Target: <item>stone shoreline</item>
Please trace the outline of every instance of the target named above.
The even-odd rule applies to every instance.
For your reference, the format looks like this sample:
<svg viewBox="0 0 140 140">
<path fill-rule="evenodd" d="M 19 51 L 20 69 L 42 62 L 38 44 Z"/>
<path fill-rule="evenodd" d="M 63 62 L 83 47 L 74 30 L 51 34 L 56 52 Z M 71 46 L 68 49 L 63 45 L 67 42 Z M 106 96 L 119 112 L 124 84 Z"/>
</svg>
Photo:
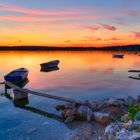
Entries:
<svg viewBox="0 0 140 140">
<path fill-rule="evenodd" d="M 84 105 L 72 104 L 68 104 L 56 106 L 56 110 L 60 111 L 62 117 L 65 123 L 68 124 L 72 123 L 76 121 L 83 121 L 83 126 L 81 126 L 80 131 L 71 138 L 71 140 L 100 140 L 136 140 L 140 139 L 140 95 L 136 98 L 131 97 L 133 96 L 128 96 L 127 98 L 117 99 L 108 99 L 91 102 L 86 101 L 84 107 Z M 133 117 L 132 119 L 132 115 L 134 115 Z M 130 109 L 131 106 L 131 111 Z"/>
</svg>

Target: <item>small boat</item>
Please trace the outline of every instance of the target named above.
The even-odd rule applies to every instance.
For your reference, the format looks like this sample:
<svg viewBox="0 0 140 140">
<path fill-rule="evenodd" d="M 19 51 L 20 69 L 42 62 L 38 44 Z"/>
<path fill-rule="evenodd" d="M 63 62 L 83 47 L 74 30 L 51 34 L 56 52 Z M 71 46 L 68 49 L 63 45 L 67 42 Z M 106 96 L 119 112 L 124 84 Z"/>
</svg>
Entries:
<svg viewBox="0 0 140 140">
<path fill-rule="evenodd" d="M 16 82 L 22 81 L 26 79 L 28 75 L 29 72 L 28 69 L 24 68 L 20 68 L 15 70 L 14 70 L 9 73 L 8 74 L 4 76 L 5 81 Z"/>
<path fill-rule="evenodd" d="M 51 61 L 40 64 L 42 70 L 43 69 L 52 68 L 57 67 L 57 65 L 61 62 L 58 60 L 55 60 Z"/>
<path fill-rule="evenodd" d="M 122 54 L 113 54 L 113 58 L 123 58 L 125 56 Z"/>
</svg>

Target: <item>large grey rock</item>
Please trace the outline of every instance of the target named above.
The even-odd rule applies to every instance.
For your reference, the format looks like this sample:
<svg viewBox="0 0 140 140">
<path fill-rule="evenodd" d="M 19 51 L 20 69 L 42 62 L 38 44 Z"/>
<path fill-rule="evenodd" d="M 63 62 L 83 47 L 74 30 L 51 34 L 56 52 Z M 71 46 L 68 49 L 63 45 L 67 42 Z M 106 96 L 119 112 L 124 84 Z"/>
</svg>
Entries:
<svg viewBox="0 0 140 140">
<path fill-rule="evenodd" d="M 135 103 L 135 99 L 131 96 L 128 96 L 125 100 L 126 104 L 129 105 L 133 105 Z"/>
<path fill-rule="evenodd" d="M 107 124 L 110 120 L 109 113 L 95 112 L 93 114 L 95 121 L 96 121 L 102 124 Z"/>
</svg>

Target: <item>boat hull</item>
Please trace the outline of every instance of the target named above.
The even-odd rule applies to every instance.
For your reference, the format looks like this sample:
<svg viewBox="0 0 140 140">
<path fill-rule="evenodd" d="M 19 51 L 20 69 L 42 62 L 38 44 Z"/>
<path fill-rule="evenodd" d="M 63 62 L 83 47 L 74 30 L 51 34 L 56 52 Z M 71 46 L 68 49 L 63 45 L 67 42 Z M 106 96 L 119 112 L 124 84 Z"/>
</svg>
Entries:
<svg viewBox="0 0 140 140">
<path fill-rule="evenodd" d="M 60 62 L 59 60 L 56 60 L 52 61 L 40 64 L 42 70 L 43 69 L 47 69 L 48 67 L 48 69 L 52 68 L 57 67 Z"/>
<path fill-rule="evenodd" d="M 17 69 L 11 72 L 4 76 L 5 81 L 16 82 L 25 80 L 27 78 L 29 71 L 27 69 L 23 68 L 18 68 L 20 69 Z"/>
<path fill-rule="evenodd" d="M 113 58 L 123 58 L 125 56 L 121 54 L 115 54 L 114 53 Z"/>
</svg>

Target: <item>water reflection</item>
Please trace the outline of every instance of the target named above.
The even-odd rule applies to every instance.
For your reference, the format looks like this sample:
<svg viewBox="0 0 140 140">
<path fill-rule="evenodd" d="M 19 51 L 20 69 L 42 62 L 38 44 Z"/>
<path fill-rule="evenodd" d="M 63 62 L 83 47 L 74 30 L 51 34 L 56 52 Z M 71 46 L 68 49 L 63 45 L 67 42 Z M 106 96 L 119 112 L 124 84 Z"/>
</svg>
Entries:
<svg viewBox="0 0 140 140">
<path fill-rule="evenodd" d="M 97 51 L 89 52 L 57 52 L 37 51 L 39 52 L 0 51 L 0 63 L 1 67 L 0 72 L 0 80 L 3 81 L 3 76 L 12 70 L 20 67 L 24 67 L 29 69 L 29 75 L 28 77 L 30 81 L 25 86 L 25 88 L 53 95 L 68 97 L 73 99 L 84 100 L 96 100 L 106 98 L 121 98 L 130 95 L 135 96 L 139 95 L 140 88 L 139 87 L 140 81 L 128 78 L 130 75 L 127 70 L 134 69 L 140 69 L 140 57 L 132 52 L 122 52 L 125 56 L 124 59 L 113 59 L 111 55 L 115 52 L 95 52 Z M 67 139 L 69 131 L 68 127 L 64 123 L 60 123 L 61 119 L 56 115 L 54 115 L 58 113 L 53 107 L 61 103 L 53 100 L 32 95 L 29 96 L 24 100 L 17 103 L 14 99 L 14 97 L 7 94 L 4 96 L 12 101 L 13 105 L 12 107 L 10 102 L 1 97 L 0 102 L 1 107 L 0 114 L 1 119 L 0 125 L 2 126 L 0 130 L 1 131 L 0 136 L 1 139 L 8 140 L 13 138 L 25 139 L 30 137 L 23 132 L 27 132 L 27 128 L 32 128 L 36 127 L 40 130 L 36 133 L 32 133 L 30 138 L 41 139 L 49 139 L 62 140 Z M 47 61 L 56 60 L 54 59 L 58 59 L 61 61 L 60 66 L 60 70 L 49 72 L 40 72 L 40 63 Z M 4 91 L 4 87 L 1 84 L 0 89 L 1 93 Z M 136 75 L 131 74 L 132 78 Z"/>
<path fill-rule="evenodd" d="M 129 76 L 130 79 L 139 80 L 140 80 L 140 77 L 135 77 Z"/>
<path fill-rule="evenodd" d="M 49 113 L 45 111 L 38 109 L 34 107 L 29 106 L 29 102 L 28 95 L 26 98 L 20 99 L 16 100 L 18 99 L 12 97 L 11 95 L 7 93 L 8 94 L 4 94 L 4 96 L 8 99 L 12 101 L 14 106 L 19 108 L 22 109 L 29 111 L 33 113 L 35 113 L 43 116 L 49 118 L 62 122 L 63 121 L 62 117 L 61 117 L 58 115 L 51 113 Z"/>
<path fill-rule="evenodd" d="M 59 67 L 57 66 L 50 68 L 41 68 L 40 71 L 43 72 L 50 72 L 59 70 Z"/>
<path fill-rule="evenodd" d="M 30 79 L 30 83 L 26 87 L 30 89 L 48 92 L 50 94 L 54 94 L 68 97 L 84 99 L 101 98 L 107 98 L 104 96 L 111 96 L 115 97 L 120 95 L 122 96 L 128 94 L 132 94 L 130 93 L 138 90 L 138 84 L 136 80 L 132 80 L 128 78 L 129 75 L 127 71 L 131 69 L 139 69 L 140 63 L 140 58 L 139 56 L 129 52 L 123 52 L 125 56 L 124 59 L 113 59 L 112 56 L 115 52 L 98 52 L 94 51 L 90 52 L 75 52 L 65 51 L 63 52 L 59 51 L 54 52 L 48 51 L 28 52 L 10 51 L 6 52 L 2 51 L 4 52 L 0 52 L 0 59 L 1 59 L 0 63 L 1 67 L 0 74 L 1 82 L 3 78 L 3 75 L 16 68 L 21 67 L 25 67 L 29 69 L 29 74 L 28 78 Z M 47 61 L 56 60 L 54 59 L 58 59 L 61 61 L 60 66 L 61 69 L 50 72 L 44 73 L 46 72 L 40 72 L 40 63 Z M 3 65 L 3 63 L 7 64 L 9 65 Z"/>
<path fill-rule="evenodd" d="M 16 82 L 12 83 L 19 87 L 22 88 L 26 86 L 29 82 L 29 79 L 27 78 L 21 81 Z M 10 89 L 12 88 L 6 85 L 7 90 L 8 89 Z"/>
</svg>

